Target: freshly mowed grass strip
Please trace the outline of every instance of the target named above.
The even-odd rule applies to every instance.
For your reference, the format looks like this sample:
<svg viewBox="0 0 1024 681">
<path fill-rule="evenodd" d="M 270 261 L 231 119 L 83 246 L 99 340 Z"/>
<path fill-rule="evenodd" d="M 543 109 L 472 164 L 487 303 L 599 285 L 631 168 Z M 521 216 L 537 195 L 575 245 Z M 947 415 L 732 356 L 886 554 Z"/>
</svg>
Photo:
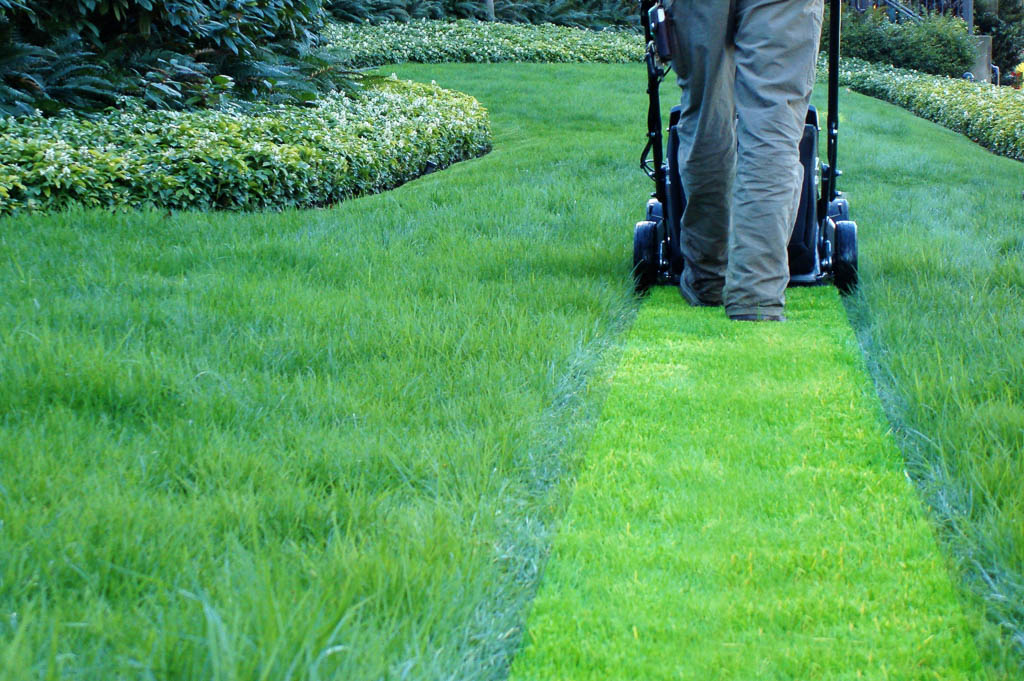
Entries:
<svg viewBox="0 0 1024 681">
<path fill-rule="evenodd" d="M 590 381 L 606 349 L 634 314 L 627 236 L 647 183 L 636 167 L 644 94 L 632 68 L 511 66 L 404 69 L 404 73 L 476 94 L 492 112 L 495 152 L 388 192 L 324 210 L 242 215 L 80 212 L 0 219 L 0 679 L 424 679 L 501 677 L 561 498 L 561 482 L 579 454 L 578 442 L 599 397 Z"/>
<path fill-rule="evenodd" d="M 841 184 L 850 194 L 854 216 L 860 226 L 861 290 L 846 305 L 910 472 L 930 506 L 957 568 L 999 631 L 985 630 L 981 643 L 986 662 L 1014 678 L 1024 678 L 1024 470 L 1024 220 L 1024 164 L 990 154 L 962 136 L 881 101 L 844 91 L 840 164 L 845 173 Z"/>
<path fill-rule="evenodd" d="M 630 331 L 567 515 L 556 539 L 528 624 L 525 650 L 516 658 L 511 679 L 531 681 L 550 679 L 977 679 L 985 677 L 942 556 L 913 486 L 907 481 L 837 294 L 831 289 L 791 290 L 787 324 L 731 324 L 720 311 L 687 309 L 674 290 L 660 289 L 645 304 Z"/>
</svg>

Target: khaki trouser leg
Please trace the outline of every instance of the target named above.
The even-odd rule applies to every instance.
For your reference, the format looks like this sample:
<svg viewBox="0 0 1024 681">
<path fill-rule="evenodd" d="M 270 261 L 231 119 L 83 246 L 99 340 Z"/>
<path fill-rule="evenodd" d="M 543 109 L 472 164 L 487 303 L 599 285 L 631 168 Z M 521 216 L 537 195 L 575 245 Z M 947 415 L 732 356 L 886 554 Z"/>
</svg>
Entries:
<svg viewBox="0 0 1024 681">
<path fill-rule="evenodd" d="M 682 219 L 682 248 L 687 270 L 684 283 L 706 301 L 715 302 L 725 281 L 724 301 L 728 314 L 781 314 L 789 275 L 786 249 L 797 211 L 802 176 L 798 148 L 813 83 L 823 7 L 821 0 L 674 0 L 668 8 L 674 24 L 674 66 L 683 92 L 680 125 L 680 169 L 688 203 Z"/>
<path fill-rule="evenodd" d="M 782 314 L 789 277 L 787 247 L 797 214 L 803 174 L 799 156 L 799 145 L 813 85 L 823 10 L 822 0 L 737 0 L 735 42 L 736 50 L 735 98 L 738 114 L 738 159 L 729 265 L 726 281 L 725 303 L 728 314 Z"/>
<path fill-rule="evenodd" d="M 736 163 L 735 108 L 733 94 L 735 69 L 733 60 L 731 6 L 729 0 L 676 0 L 667 7 L 674 24 L 673 65 L 682 94 L 682 109 L 678 127 L 680 143 L 678 164 L 688 203 L 682 215 L 681 246 L 685 264 L 684 284 L 707 302 L 721 303 L 726 274 L 728 238 L 730 227 L 731 199 Z"/>
</svg>

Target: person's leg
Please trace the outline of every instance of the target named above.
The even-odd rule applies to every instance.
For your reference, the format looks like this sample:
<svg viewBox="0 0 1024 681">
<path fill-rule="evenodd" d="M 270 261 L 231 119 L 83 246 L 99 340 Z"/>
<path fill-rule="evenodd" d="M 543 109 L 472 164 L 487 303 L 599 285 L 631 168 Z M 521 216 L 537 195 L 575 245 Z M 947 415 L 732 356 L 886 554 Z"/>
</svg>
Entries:
<svg viewBox="0 0 1024 681">
<path fill-rule="evenodd" d="M 731 246 L 725 293 L 726 312 L 731 316 L 782 316 L 789 277 L 787 247 L 797 213 L 803 174 L 799 156 L 799 145 L 813 85 L 823 10 L 822 0 L 737 0 L 735 40 L 738 157 Z"/>
<path fill-rule="evenodd" d="M 682 216 L 681 247 L 685 264 L 680 290 L 691 304 L 721 304 L 726 271 L 731 198 L 736 159 L 733 52 L 731 42 L 733 0 L 676 0 L 668 2 L 667 11 L 673 22 L 673 65 L 682 94 L 682 112 L 677 128 L 680 140 L 679 167 L 687 204 Z"/>
</svg>

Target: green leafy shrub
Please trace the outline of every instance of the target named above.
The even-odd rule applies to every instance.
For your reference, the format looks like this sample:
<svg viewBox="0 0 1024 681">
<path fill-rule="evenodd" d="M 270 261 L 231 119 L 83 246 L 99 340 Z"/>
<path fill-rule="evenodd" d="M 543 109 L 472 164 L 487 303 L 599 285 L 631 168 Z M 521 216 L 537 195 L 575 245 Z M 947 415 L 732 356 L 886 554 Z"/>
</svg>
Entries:
<svg viewBox="0 0 1024 681">
<path fill-rule="evenodd" d="M 971 68 L 974 63 L 976 54 L 975 46 L 963 21 L 953 15 L 927 15 L 924 21 L 895 24 L 898 28 L 894 34 L 892 65 L 933 74 L 958 77 Z"/>
<path fill-rule="evenodd" d="M 329 25 L 325 32 L 328 43 L 345 56 L 346 63 L 354 67 L 367 67 L 391 63 L 412 62 L 436 63 L 447 62 L 587 62 L 615 63 L 638 62 L 644 57 L 642 39 L 634 32 L 618 30 L 593 31 L 552 25 L 533 25 L 486 23 L 464 20 L 453 22 L 416 20 L 405 24 L 373 26 L 346 24 Z"/>
<path fill-rule="evenodd" d="M 862 13 L 844 10 L 841 49 L 844 56 L 911 69 L 927 73 L 957 77 L 968 71 L 974 62 L 975 52 L 974 42 L 967 32 L 966 24 L 959 18 L 940 14 L 927 14 L 921 22 L 893 23 L 883 10 L 870 10 Z M 827 15 L 823 26 L 822 51 L 827 50 L 830 38 Z"/>
<path fill-rule="evenodd" d="M 934 76 L 888 66 L 879 65 L 856 59 L 844 59 L 840 69 L 840 82 L 854 90 L 899 105 L 922 117 L 964 134 L 997 154 L 1024 161 L 1024 95 L 1021 91 L 958 79 Z M 824 73 L 824 63 L 820 67 Z"/>
<path fill-rule="evenodd" d="M 333 95 L 310 107 L 255 105 L 231 112 L 203 110 L 189 112 L 153 111 L 139 106 L 92 120 L 72 115 L 0 119 L 0 214 L 23 210 L 58 210 L 76 205 L 113 208 L 151 205 L 173 209 L 256 209 L 323 205 L 398 185 L 431 169 L 483 153 L 490 147 L 487 113 L 474 98 L 435 87 L 379 78 L 357 96 Z"/>
</svg>

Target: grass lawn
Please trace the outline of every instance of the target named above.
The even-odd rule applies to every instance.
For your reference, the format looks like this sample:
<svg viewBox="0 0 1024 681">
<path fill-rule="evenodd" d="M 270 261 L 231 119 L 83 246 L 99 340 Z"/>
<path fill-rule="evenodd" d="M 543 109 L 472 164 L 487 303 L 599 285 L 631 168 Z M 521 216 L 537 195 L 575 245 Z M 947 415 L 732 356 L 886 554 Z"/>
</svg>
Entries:
<svg viewBox="0 0 1024 681">
<path fill-rule="evenodd" d="M 326 210 L 247 215 L 77 213 L 0 220 L 0 667 L 0 678 L 279 679 L 477 678 L 501 669 L 516 640 L 505 635 L 517 625 L 559 504 L 558 485 L 577 457 L 577 439 L 596 400 L 588 382 L 605 349 L 634 314 L 626 236 L 643 200 L 646 179 L 634 168 L 643 134 L 642 90 L 623 91 L 633 71 L 623 68 L 507 66 L 438 68 L 434 74 L 479 96 L 493 111 L 495 152 L 388 192 Z"/>
<path fill-rule="evenodd" d="M 943 557 L 914 488 L 903 475 L 901 458 L 889 434 L 835 289 L 791 290 L 786 324 L 735 324 L 717 310 L 681 308 L 677 291 L 662 289 L 645 305 L 631 331 L 562 529 L 557 536 L 528 625 L 527 646 L 513 666 L 512 680 L 805 679 L 977 679 L 984 673 Z"/>
<path fill-rule="evenodd" d="M 405 65 L 398 74 L 474 94 L 491 110 L 495 151 L 383 194 L 324 210 L 248 215 L 89 212 L 0 219 L 0 620 L 0 679 L 260 679 L 503 678 L 556 521 L 561 517 L 605 390 L 615 347 L 636 311 L 628 273 L 632 223 L 640 216 L 648 183 L 636 167 L 644 134 L 643 71 L 636 66 Z M 962 491 L 975 505 L 950 514 L 969 548 L 989 546 L 1008 578 L 1020 579 L 1019 460 L 1011 455 L 1013 426 L 998 441 L 991 417 L 1020 408 L 1019 352 L 1020 290 L 1011 284 L 1022 254 L 1008 225 L 1021 225 L 1021 205 L 1006 198 L 1020 171 L 947 132 L 866 98 L 847 95 L 842 163 L 862 237 L 864 293 L 849 308 L 884 382 L 887 407 L 919 476 Z M 951 422 L 974 387 L 1000 397 Z M 992 679 L 1008 664 L 994 646 L 982 649 Z M 958 646 L 949 659 L 970 662 Z"/>
<path fill-rule="evenodd" d="M 919 483 L 960 572 L 1001 631 L 1002 642 L 983 643 L 986 659 L 1012 670 L 1011 678 L 1024 678 L 1024 497 L 1024 266 L 1024 164 L 990 154 L 962 136 L 876 100 L 848 92 L 842 112 L 845 126 L 840 145 L 843 186 L 851 193 L 853 210 L 861 228 L 862 291 L 847 306 L 911 475 Z"/>
</svg>

